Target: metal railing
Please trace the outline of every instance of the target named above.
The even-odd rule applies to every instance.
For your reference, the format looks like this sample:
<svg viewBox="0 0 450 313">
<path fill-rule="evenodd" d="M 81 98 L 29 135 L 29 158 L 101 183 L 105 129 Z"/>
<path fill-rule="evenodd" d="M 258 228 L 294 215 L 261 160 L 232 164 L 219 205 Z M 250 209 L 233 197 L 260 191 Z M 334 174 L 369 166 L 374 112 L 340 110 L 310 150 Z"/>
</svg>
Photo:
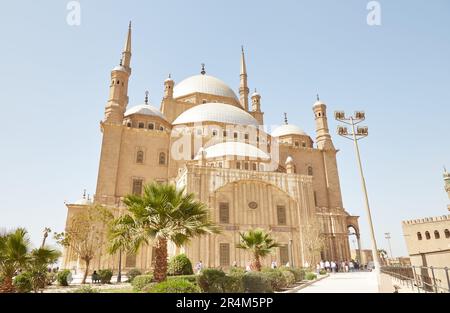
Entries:
<svg viewBox="0 0 450 313">
<path fill-rule="evenodd" d="M 405 285 L 418 292 L 419 293 L 450 293 L 450 270 L 448 267 L 442 268 L 438 267 L 410 266 L 381 266 L 381 272 L 390 276 L 398 280 L 400 284 Z"/>
</svg>

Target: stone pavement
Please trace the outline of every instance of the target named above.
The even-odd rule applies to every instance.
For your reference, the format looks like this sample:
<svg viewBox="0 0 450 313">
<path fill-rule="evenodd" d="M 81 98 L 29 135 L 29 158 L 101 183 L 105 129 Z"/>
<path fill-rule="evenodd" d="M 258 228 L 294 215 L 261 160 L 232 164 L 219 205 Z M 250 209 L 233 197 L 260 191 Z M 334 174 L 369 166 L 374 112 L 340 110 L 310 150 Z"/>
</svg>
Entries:
<svg viewBox="0 0 450 313">
<path fill-rule="evenodd" d="M 340 273 L 330 274 L 330 276 L 298 291 L 298 293 L 378 293 L 378 285 L 375 272 L 350 272 L 348 273 Z"/>
</svg>

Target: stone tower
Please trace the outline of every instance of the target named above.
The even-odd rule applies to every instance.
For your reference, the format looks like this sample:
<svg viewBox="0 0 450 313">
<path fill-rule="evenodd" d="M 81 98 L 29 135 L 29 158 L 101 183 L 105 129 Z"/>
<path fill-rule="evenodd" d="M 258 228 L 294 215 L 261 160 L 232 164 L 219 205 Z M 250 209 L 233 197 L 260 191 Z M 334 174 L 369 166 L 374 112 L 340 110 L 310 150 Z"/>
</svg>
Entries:
<svg viewBox="0 0 450 313">
<path fill-rule="evenodd" d="M 334 150 L 334 146 L 329 132 L 327 117 L 327 107 L 325 103 L 321 101 L 317 95 L 317 100 L 313 106 L 313 110 L 315 115 L 316 133 L 316 141 L 318 149 L 327 150 Z"/>
<path fill-rule="evenodd" d="M 242 46 L 241 51 L 241 60 L 240 81 L 240 89 L 239 87 L 240 101 L 241 105 L 247 112 L 249 109 L 248 100 L 249 90 L 247 80 L 247 74 L 245 58 L 244 49 Z"/>
<path fill-rule="evenodd" d="M 448 195 L 448 196 L 450 200 L 450 172 L 449 174 L 445 168 L 444 171 L 444 175 L 445 189 Z M 450 211 L 450 204 L 448 207 Z"/>
<path fill-rule="evenodd" d="M 109 97 L 105 109 L 105 115 L 104 119 L 101 123 L 101 130 L 103 134 L 100 160 L 95 201 L 101 200 L 104 203 L 109 201 L 106 199 L 114 199 L 116 192 L 117 173 L 119 166 L 121 138 L 123 130 L 123 118 L 129 101 L 128 96 L 128 84 L 131 73 L 131 22 L 130 22 L 120 65 L 115 67 L 111 73 L 111 81 Z"/>
</svg>

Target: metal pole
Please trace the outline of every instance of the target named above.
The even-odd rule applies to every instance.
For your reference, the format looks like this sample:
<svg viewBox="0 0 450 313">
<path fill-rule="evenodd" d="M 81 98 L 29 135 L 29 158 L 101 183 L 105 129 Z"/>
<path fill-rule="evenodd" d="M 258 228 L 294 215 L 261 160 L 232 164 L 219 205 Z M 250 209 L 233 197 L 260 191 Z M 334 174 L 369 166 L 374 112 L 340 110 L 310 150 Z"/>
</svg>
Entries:
<svg viewBox="0 0 450 313">
<path fill-rule="evenodd" d="M 362 187 L 364 196 L 366 213 L 367 215 L 370 233 L 373 258 L 376 274 L 377 274 L 378 284 L 380 283 L 380 263 L 379 259 L 377 246 L 376 241 L 370 209 L 368 196 L 366 184 L 363 172 L 362 164 L 360 156 L 360 152 L 357 138 L 356 137 L 356 133 L 354 119 L 353 117 L 350 117 L 353 133 L 353 138 L 358 164 L 361 180 Z"/>
<path fill-rule="evenodd" d="M 392 253 L 391 243 L 390 240 L 391 238 L 390 233 L 385 233 L 385 238 L 387 239 L 389 248 L 390 256 L 391 259 L 395 258 L 394 257 Z"/>
<path fill-rule="evenodd" d="M 289 263 L 291 268 L 294 268 L 293 257 L 292 249 L 293 247 L 292 243 L 292 239 L 289 239 L 289 245 L 288 249 L 289 255 Z"/>
</svg>

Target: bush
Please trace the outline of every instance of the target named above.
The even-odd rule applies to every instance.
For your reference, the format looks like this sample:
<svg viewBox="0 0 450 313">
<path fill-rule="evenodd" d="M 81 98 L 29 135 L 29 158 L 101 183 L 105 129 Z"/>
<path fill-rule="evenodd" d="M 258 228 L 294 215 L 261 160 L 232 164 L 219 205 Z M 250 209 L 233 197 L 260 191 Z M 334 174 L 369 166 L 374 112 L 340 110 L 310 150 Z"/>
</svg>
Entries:
<svg viewBox="0 0 450 313">
<path fill-rule="evenodd" d="M 264 268 L 263 270 L 262 268 L 262 272 L 269 280 L 273 290 L 279 290 L 287 287 L 287 283 L 286 279 L 281 270 L 277 269 Z"/>
<path fill-rule="evenodd" d="M 98 274 L 99 276 L 99 278 L 102 284 L 110 284 L 112 276 L 113 276 L 113 272 L 109 269 L 105 269 L 103 270 L 99 270 Z"/>
<path fill-rule="evenodd" d="M 184 254 L 180 254 L 171 258 L 168 265 L 168 272 L 167 272 L 169 276 L 186 275 L 192 275 L 193 271 L 192 264 L 188 257 Z"/>
<path fill-rule="evenodd" d="M 301 281 L 305 279 L 305 270 L 303 269 L 295 268 L 285 267 L 281 269 L 284 271 L 291 272 L 294 276 L 295 280 L 294 283 L 297 282 Z"/>
<path fill-rule="evenodd" d="M 25 272 L 18 275 L 14 278 L 13 284 L 18 293 L 28 293 L 32 291 L 32 278 L 29 272 Z"/>
<path fill-rule="evenodd" d="M 46 285 L 52 285 L 56 280 L 56 275 L 57 277 L 56 273 L 52 272 L 48 272 L 46 275 Z"/>
<path fill-rule="evenodd" d="M 232 275 L 244 275 L 246 272 L 244 268 L 238 267 L 234 267 L 230 268 L 229 274 Z"/>
<path fill-rule="evenodd" d="M 89 285 L 85 285 L 73 291 L 73 293 L 99 293 L 99 290 L 94 288 L 91 288 L 93 287 Z"/>
<path fill-rule="evenodd" d="M 66 269 L 67 270 L 63 270 L 57 273 L 56 279 L 59 285 L 63 286 L 67 286 L 69 285 L 68 278 L 71 275 L 71 271 Z"/>
<path fill-rule="evenodd" d="M 143 274 L 142 273 L 139 269 L 132 269 L 127 272 L 127 274 L 128 282 L 132 283 L 135 277 Z"/>
<path fill-rule="evenodd" d="M 224 292 L 224 285 L 226 278 L 226 274 L 222 270 L 216 269 L 204 269 L 197 277 L 197 283 L 203 292 L 210 293 L 219 293 Z"/>
<path fill-rule="evenodd" d="M 233 272 L 225 277 L 224 286 L 223 284 L 224 292 L 227 293 L 243 293 L 245 292 L 243 279 L 245 272 L 239 273 L 241 272 Z"/>
<path fill-rule="evenodd" d="M 325 269 L 321 269 L 319 272 L 320 275 L 326 275 L 327 273 L 327 271 Z"/>
<path fill-rule="evenodd" d="M 315 280 L 317 277 L 317 275 L 311 272 L 306 273 L 306 277 L 305 275 L 306 280 Z"/>
<path fill-rule="evenodd" d="M 144 287 L 152 282 L 153 278 L 153 276 L 151 275 L 139 275 L 135 277 L 132 283 L 134 290 L 138 291 L 142 291 Z"/>
<path fill-rule="evenodd" d="M 195 275 L 182 275 L 178 276 L 168 276 L 167 278 L 168 280 L 179 279 L 183 279 L 188 281 L 192 283 L 196 283 L 197 280 L 197 276 Z"/>
<path fill-rule="evenodd" d="M 183 279 L 175 278 L 177 279 L 170 279 L 153 285 L 149 288 L 147 292 L 152 293 L 200 293 L 201 291 L 199 287 L 193 283 Z"/>
<path fill-rule="evenodd" d="M 286 287 L 288 287 L 294 285 L 297 281 L 295 276 L 293 272 L 285 270 L 282 270 L 281 272 L 285 279 L 286 283 Z"/>
<path fill-rule="evenodd" d="M 273 293 L 273 290 L 270 282 L 265 273 L 255 272 L 249 272 L 244 275 L 243 276 L 243 281 L 244 289 L 246 293 Z"/>
</svg>

